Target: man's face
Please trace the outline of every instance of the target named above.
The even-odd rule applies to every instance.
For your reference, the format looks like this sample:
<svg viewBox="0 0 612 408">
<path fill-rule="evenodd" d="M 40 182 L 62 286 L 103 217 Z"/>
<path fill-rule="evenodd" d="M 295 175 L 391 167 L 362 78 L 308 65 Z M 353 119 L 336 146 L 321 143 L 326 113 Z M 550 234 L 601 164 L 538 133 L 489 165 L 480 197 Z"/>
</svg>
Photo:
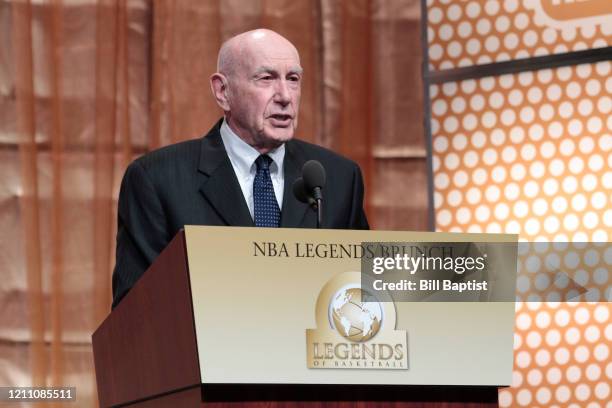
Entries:
<svg viewBox="0 0 612 408">
<path fill-rule="evenodd" d="M 302 71 L 297 52 L 286 40 L 274 38 L 260 38 L 249 42 L 238 55 L 235 72 L 228 78 L 228 98 L 230 111 L 227 115 L 230 126 L 241 138 L 254 147 L 264 150 L 274 148 L 293 137 L 298 121 L 298 114 L 301 92 Z"/>
</svg>

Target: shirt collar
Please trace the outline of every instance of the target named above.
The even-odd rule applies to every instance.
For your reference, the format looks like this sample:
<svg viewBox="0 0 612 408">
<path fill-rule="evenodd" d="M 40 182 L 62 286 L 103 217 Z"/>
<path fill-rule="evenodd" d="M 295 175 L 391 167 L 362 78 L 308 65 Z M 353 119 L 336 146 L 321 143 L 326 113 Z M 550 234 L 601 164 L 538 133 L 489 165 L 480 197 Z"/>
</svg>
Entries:
<svg viewBox="0 0 612 408">
<path fill-rule="evenodd" d="M 221 136 L 227 153 L 234 167 L 238 167 L 239 171 L 248 174 L 253 169 L 255 169 L 254 164 L 255 160 L 259 157 L 260 153 L 255 149 L 239 137 L 229 126 L 224 117 L 220 130 Z M 272 159 L 273 163 L 270 168 L 271 173 L 278 172 L 283 166 L 285 151 L 285 143 L 267 153 Z"/>
</svg>

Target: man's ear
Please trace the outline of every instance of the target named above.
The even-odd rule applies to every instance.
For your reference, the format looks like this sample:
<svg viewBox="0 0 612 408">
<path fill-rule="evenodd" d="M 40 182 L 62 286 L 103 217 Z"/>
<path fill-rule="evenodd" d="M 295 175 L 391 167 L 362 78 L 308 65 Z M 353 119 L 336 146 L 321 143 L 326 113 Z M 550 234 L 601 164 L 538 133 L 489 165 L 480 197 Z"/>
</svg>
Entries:
<svg viewBox="0 0 612 408">
<path fill-rule="evenodd" d="M 223 74 L 219 73 L 214 73 L 210 78 L 211 89 L 217 103 L 221 108 L 224 112 L 230 111 L 230 105 L 228 95 L 228 83 L 227 79 Z"/>
</svg>

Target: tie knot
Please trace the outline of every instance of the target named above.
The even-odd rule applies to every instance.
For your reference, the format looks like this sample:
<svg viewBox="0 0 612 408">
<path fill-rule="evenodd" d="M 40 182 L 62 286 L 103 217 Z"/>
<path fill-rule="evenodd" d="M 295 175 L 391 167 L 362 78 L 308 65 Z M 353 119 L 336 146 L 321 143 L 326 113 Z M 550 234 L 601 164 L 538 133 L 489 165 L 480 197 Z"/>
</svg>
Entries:
<svg viewBox="0 0 612 408">
<path fill-rule="evenodd" d="M 267 155 L 260 155 L 256 160 L 255 162 L 258 170 L 268 170 L 273 160 Z"/>
</svg>

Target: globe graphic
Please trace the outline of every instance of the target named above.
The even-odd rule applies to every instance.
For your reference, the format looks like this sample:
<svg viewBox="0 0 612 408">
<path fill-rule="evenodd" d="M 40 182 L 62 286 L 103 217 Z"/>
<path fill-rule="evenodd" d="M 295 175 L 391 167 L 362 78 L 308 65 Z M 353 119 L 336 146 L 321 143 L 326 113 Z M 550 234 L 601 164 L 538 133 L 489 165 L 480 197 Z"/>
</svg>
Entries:
<svg viewBox="0 0 612 408">
<path fill-rule="evenodd" d="M 363 342 L 368 340 L 375 336 L 380 329 L 382 318 L 382 309 L 380 304 L 375 297 L 358 287 L 342 289 L 333 296 L 330 303 L 330 319 L 332 324 L 342 337 L 354 342 Z"/>
</svg>

